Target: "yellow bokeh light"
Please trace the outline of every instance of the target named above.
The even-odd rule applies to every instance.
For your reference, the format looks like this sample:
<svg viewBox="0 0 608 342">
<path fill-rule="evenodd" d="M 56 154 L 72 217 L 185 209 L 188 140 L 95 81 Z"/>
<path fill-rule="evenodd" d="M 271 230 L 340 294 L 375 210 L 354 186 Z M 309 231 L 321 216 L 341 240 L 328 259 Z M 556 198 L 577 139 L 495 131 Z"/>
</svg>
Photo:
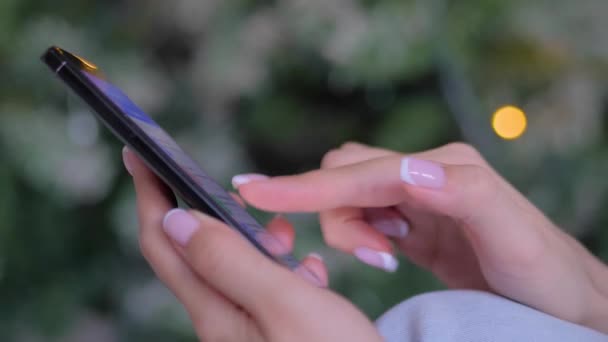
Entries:
<svg viewBox="0 0 608 342">
<path fill-rule="evenodd" d="M 525 131 L 527 126 L 527 119 L 525 113 L 519 108 L 512 106 L 505 106 L 496 110 L 492 118 L 492 126 L 497 135 L 504 139 L 510 140 L 519 138 Z"/>
</svg>

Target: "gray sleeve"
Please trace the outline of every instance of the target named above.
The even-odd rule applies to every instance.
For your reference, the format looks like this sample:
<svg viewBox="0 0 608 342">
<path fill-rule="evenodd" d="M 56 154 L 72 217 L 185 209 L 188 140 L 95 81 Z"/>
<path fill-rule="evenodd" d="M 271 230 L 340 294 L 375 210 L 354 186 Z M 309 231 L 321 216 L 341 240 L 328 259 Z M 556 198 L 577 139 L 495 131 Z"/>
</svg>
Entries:
<svg viewBox="0 0 608 342">
<path fill-rule="evenodd" d="M 608 336 L 591 329 L 562 320 L 504 298 L 486 292 L 462 290 L 452 290 L 424 294 L 409 299 L 392 308 L 376 321 L 376 325 L 385 340 L 391 342 L 425 342 L 429 341 L 454 342 L 476 342 L 531 341 L 540 342 L 571 341 L 608 342 Z"/>
</svg>

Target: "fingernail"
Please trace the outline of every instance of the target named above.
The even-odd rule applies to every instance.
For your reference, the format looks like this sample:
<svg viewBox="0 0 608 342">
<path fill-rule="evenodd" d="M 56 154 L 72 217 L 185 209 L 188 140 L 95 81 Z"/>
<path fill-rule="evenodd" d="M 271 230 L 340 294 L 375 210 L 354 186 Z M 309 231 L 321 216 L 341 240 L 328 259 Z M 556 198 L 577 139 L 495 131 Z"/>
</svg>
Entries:
<svg viewBox="0 0 608 342">
<path fill-rule="evenodd" d="M 189 213 L 182 209 L 176 208 L 169 211 L 165 216 L 163 220 L 163 228 L 167 235 L 180 244 L 180 245 L 185 246 L 189 241 L 193 235 L 199 228 L 200 222 Z"/>
<path fill-rule="evenodd" d="M 324 287 L 327 285 L 324 285 L 317 275 L 316 275 L 309 269 L 305 266 L 301 264 L 301 265 L 297 267 L 294 271 L 295 273 L 299 275 L 314 286 L 319 287 Z"/>
<path fill-rule="evenodd" d="M 443 167 L 434 162 L 408 157 L 402 159 L 400 174 L 403 181 L 409 184 L 422 187 L 436 189 L 442 188 L 445 183 L 445 173 Z"/>
<path fill-rule="evenodd" d="M 392 272 L 396 271 L 398 267 L 398 263 L 397 259 L 390 254 L 385 252 L 381 252 L 370 249 L 366 247 L 362 247 L 355 249 L 354 254 L 361 261 L 367 264 L 384 270 L 388 272 Z"/>
<path fill-rule="evenodd" d="M 409 225 L 406 221 L 401 219 L 396 218 L 394 219 L 373 219 L 370 223 L 372 226 L 382 233 L 389 236 L 400 238 L 404 238 L 409 232 Z"/>
<path fill-rule="evenodd" d="M 132 175 L 132 169 L 129 158 L 129 154 L 130 152 L 127 146 L 124 146 L 122 150 L 123 163 L 127 171 Z"/>
<path fill-rule="evenodd" d="M 246 184 L 252 181 L 259 180 L 264 180 L 269 178 L 268 176 L 260 174 L 243 174 L 239 175 L 235 175 L 232 179 L 232 184 L 233 188 L 238 189 L 239 186 Z"/>
<path fill-rule="evenodd" d="M 308 257 L 316 259 L 319 261 L 323 262 L 324 259 L 323 258 L 320 254 L 316 253 L 312 253 L 308 254 Z"/>
<path fill-rule="evenodd" d="M 271 255 L 278 256 L 287 254 L 289 251 L 285 245 L 276 237 L 266 231 L 261 231 L 256 237 L 258 241 Z"/>
</svg>

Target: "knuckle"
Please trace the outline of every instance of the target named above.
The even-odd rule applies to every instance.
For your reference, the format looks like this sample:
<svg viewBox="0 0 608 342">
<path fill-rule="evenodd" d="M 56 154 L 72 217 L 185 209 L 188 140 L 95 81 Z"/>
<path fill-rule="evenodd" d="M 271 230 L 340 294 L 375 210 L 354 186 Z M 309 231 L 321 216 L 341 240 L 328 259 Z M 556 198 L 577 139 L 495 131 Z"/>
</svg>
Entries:
<svg viewBox="0 0 608 342">
<path fill-rule="evenodd" d="M 471 197 L 479 199 L 484 198 L 495 193 L 497 187 L 494 178 L 486 168 L 479 166 L 474 166 L 470 168 L 471 173 L 470 173 L 469 177 L 471 177 L 469 184 L 471 184 L 468 189 L 472 196 Z"/>
<path fill-rule="evenodd" d="M 479 164 L 479 163 L 483 158 L 477 149 L 473 146 L 467 143 L 461 142 L 454 142 L 446 145 L 446 149 L 455 154 L 459 155 L 468 161 L 475 164 Z"/>
<path fill-rule="evenodd" d="M 496 192 L 497 186 L 495 179 L 488 170 L 484 167 L 473 165 L 469 168 L 467 176 L 468 180 L 464 183 L 463 192 L 467 197 L 475 200 L 486 199 L 491 196 Z"/>
<path fill-rule="evenodd" d="M 322 234 L 324 240 L 327 245 L 333 248 L 337 248 L 341 245 L 342 239 L 338 233 L 332 228 L 328 218 L 322 213 L 320 216 Z"/>
<path fill-rule="evenodd" d="M 353 141 L 347 141 L 340 146 L 340 149 L 345 149 L 343 150 L 352 149 L 360 149 L 366 147 L 366 146 L 360 143 Z"/>
<path fill-rule="evenodd" d="M 196 240 L 196 244 L 190 250 L 192 263 L 195 269 L 209 277 L 213 277 L 226 269 L 229 259 L 231 245 L 226 242 L 226 235 L 221 230 L 212 234 L 206 234 L 204 238 L 198 239 Z"/>
<path fill-rule="evenodd" d="M 333 166 L 337 164 L 340 159 L 341 150 L 337 149 L 333 149 L 329 151 L 323 156 L 323 157 L 321 161 L 321 167 L 324 168 L 328 168 Z"/>
<path fill-rule="evenodd" d="M 327 245 L 334 248 L 338 248 L 340 245 L 341 240 L 338 234 L 334 234 L 329 230 L 324 230 L 323 233 L 324 240 Z"/>
<path fill-rule="evenodd" d="M 325 228 L 325 226 L 322 230 L 323 234 L 323 238 L 327 246 L 341 251 L 348 252 L 350 251 L 349 244 L 347 240 L 345 239 L 343 234 L 340 234 L 339 230 L 331 229 L 331 227 Z"/>
</svg>

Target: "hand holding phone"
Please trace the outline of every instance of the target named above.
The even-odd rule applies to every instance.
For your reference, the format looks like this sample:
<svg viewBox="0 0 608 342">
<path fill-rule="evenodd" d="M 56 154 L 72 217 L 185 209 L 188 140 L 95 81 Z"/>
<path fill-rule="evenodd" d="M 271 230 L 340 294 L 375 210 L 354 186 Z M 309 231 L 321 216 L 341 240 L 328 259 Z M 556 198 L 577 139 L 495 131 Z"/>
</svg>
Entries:
<svg viewBox="0 0 608 342">
<path fill-rule="evenodd" d="M 319 288 L 319 284 L 297 271 L 289 272 L 259 253 L 224 223 L 198 211 L 171 210 L 173 205 L 165 196 L 166 188 L 133 153 L 126 152 L 124 162 L 130 166 L 135 185 L 140 226 L 139 235 L 144 255 L 160 279 L 175 295 L 189 313 L 194 328 L 201 341 L 266 341 L 270 342 L 297 341 L 350 341 L 382 341 L 373 324 L 349 302 L 331 291 Z M 277 217 L 268 224 L 268 230 L 290 246 L 292 242 L 293 228 L 285 218 Z M 323 280 L 323 285 L 327 285 L 327 275 L 322 260 L 310 255 L 301 262 Z"/>
</svg>

